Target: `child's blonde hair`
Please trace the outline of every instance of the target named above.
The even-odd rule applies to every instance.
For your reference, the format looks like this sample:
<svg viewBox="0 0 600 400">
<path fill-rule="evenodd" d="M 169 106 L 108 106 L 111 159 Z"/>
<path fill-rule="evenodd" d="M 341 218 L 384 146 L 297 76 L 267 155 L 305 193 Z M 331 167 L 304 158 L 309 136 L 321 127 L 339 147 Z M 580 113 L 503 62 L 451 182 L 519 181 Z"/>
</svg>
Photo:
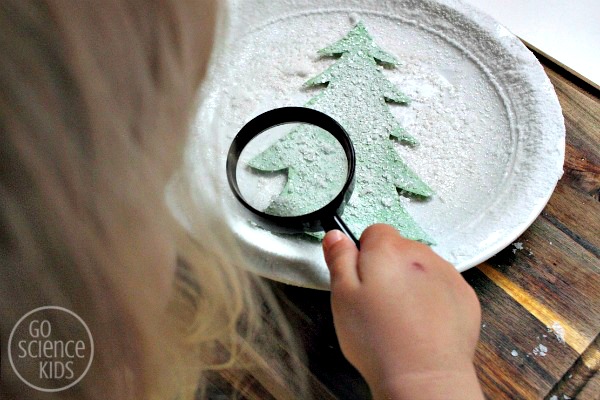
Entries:
<svg viewBox="0 0 600 400">
<path fill-rule="evenodd" d="M 211 0 L 118 1 L 44 1 L 6 0 L 0 3 L 0 199 L 0 325 L 4 349 L 8 333 L 22 315 L 40 306 L 57 305 L 73 310 L 89 324 L 97 348 L 91 370 L 76 387 L 54 394 L 55 398 L 102 399 L 192 398 L 226 382 L 247 398 L 307 398 L 304 381 L 297 365 L 292 337 L 270 292 L 263 283 L 231 262 L 235 245 L 214 212 L 198 210 L 195 240 L 176 225 L 165 206 L 164 187 L 178 164 L 211 47 L 216 8 Z M 11 370 L 3 351 L 0 393 L 3 398 L 54 398 L 51 394 L 38 392 L 25 386 Z M 161 298 L 170 295 L 171 299 L 165 311 Z"/>
</svg>

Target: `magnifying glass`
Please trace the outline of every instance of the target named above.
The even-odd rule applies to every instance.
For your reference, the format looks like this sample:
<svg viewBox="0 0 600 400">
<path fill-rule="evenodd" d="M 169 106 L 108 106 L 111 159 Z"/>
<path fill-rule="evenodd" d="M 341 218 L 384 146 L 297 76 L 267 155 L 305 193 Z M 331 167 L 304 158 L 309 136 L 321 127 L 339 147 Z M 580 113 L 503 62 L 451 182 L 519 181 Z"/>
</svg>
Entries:
<svg viewBox="0 0 600 400">
<path fill-rule="evenodd" d="M 325 114 L 316 110 L 302 107 L 284 107 L 267 111 L 248 122 L 239 132 L 229 148 L 226 164 L 227 177 L 231 189 L 239 202 L 254 214 L 259 222 L 276 225 L 290 232 L 314 232 L 338 229 L 351 238 L 359 248 L 359 242 L 340 216 L 353 191 L 355 170 L 355 151 L 349 135 L 337 121 Z"/>
</svg>

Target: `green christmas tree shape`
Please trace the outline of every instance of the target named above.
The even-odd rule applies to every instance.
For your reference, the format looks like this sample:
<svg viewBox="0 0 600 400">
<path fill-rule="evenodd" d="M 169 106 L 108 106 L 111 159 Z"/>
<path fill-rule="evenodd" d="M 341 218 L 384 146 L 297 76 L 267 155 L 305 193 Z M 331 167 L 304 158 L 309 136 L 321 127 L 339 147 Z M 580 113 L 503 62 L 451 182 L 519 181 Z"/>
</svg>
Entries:
<svg viewBox="0 0 600 400">
<path fill-rule="evenodd" d="M 382 74 L 383 65 L 391 69 L 398 65 L 397 59 L 376 45 L 363 24 L 359 22 L 343 39 L 319 51 L 322 56 L 339 57 L 335 63 L 322 73 L 306 82 L 307 87 L 326 85 L 324 89 L 304 106 L 321 111 L 335 118 L 348 132 L 354 144 L 356 153 L 356 180 L 353 194 L 344 211 L 344 220 L 357 236 L 368 226 L 374 223 L 386 223 L 395 227 L 406 237 L 432 244 L 431 238 L 422 230 L 405 210 L 400 200 L 399 193 L 424 198 L 430 197 L 434 192 L 401 160 L 392 142 L 396 140 L 409 145 L 417 145 L 416 140 L 405 132 L 390 111 L 387 102 L 409 105 L 410 100 Z M 270 205 L 266 211 L 285 216 L 291 209 L 296 213 L 311 211 L 314 204 L 321 204 L 342 187 L 345 177 L 343 170 L 345 160 L 335 148 L 336 140 L 317 127 L 302 125 L 285 136 L 272 146 L 251 160 L 250 166 L 260 171 L 287 171 L 287 183 L 279 195 Z"/>
</svg>

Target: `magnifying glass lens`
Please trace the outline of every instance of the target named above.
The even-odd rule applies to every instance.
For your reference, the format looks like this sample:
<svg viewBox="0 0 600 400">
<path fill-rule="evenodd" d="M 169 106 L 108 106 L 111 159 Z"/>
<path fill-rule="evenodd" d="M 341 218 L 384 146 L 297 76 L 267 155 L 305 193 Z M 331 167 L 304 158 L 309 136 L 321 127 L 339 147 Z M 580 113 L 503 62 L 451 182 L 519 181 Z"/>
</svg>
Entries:
<svg viewBox="0 0 600 400">
<path fill-rule="evenodd" d="M 329 132 L 315 125 L 304 123 L 285 123 L 265 130 L 253 138 L 242 150 L 236 168 L 237 181 L 241 195 L 250 206 L 269 215 L 284 217 L 294 217 L 308 214 L 323 208 L 338 196 L 343 189 L 348 177 L 348 160 L 344 149 L 336 137 Z"/>
<path fill-rule="evenodd" d="M 316 110 L 302 107 L 282 107 L 265 112 L 246 123 L 234 138 L 229 149 L 226 162 L 227 179 L 234 195 L 241 204 L 253 213 L 259 222 L 272 223 L 289 231 L 300 232 L 338 229 L 345 233 L 360 248 L 359 242 L 341 218 L 344 206 L 352 194 L 355 169 L 355 154 L 351 139 L 341 125 L 329 116 Z"/>
</svg>

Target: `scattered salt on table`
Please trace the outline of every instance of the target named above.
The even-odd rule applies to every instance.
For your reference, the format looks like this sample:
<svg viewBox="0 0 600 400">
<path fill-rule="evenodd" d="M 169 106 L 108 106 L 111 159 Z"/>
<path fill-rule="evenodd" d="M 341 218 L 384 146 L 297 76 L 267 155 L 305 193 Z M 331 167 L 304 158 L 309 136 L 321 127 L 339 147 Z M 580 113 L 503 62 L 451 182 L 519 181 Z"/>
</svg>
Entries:
<svg viewBox="0 0 600 400">
<path fill-rule="evenodd" d="M 533 353 L 535 356 L 539 356 L 538 355 L 543 357 L 547 355 L 548 348 L 541 343 L 533 349 Z"/>
<path fill-rule="evenodd" d="M 548 332 L 553 332 L 556 337 L 557 341 L 562 344 L 566 343 L 565 342 L 565 331 L 564 327 L 558 322 L 556 321 L 550 326 L 552 327 L 548 327 Z"/>
</svg>

